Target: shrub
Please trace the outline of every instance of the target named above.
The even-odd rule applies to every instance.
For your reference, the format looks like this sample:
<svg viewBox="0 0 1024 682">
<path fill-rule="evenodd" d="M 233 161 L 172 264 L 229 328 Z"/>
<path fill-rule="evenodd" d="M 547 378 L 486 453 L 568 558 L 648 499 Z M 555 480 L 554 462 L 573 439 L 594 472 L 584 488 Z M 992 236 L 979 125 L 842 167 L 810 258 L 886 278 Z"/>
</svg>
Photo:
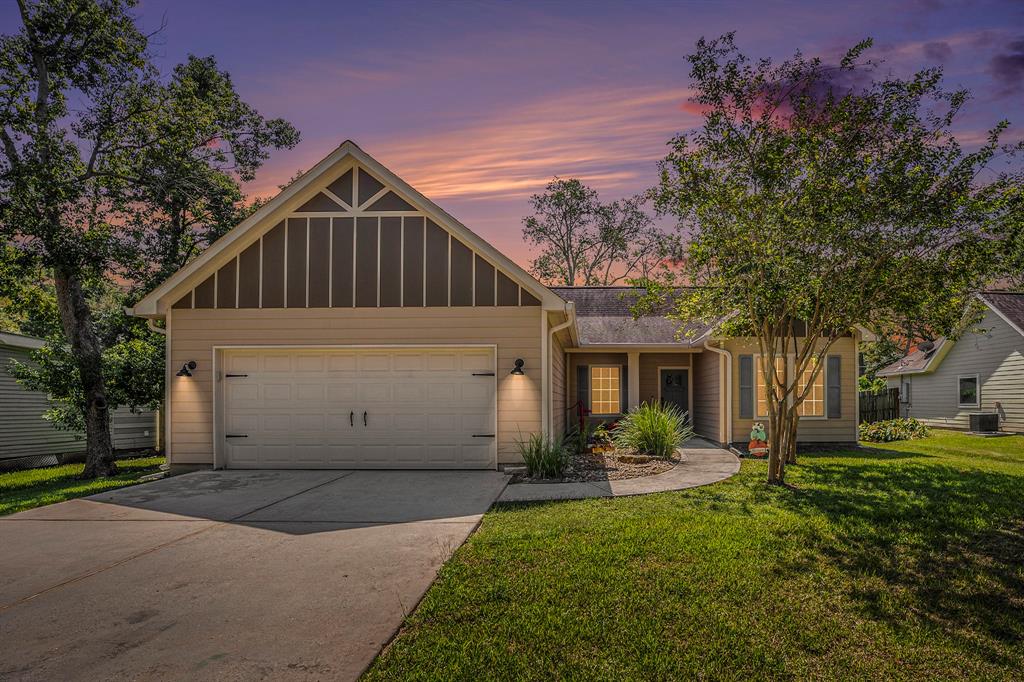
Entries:
<svg viewBox="0 0 1024 682">
<path fill-rule="evenodd" d="M 871 423 L 863 423 L 859 425 L 859 439 L 868 442 L 888 442 L 929 437 L 930 432 L 927 426 L 913 418 L 899 418 L 896 419 Z"/>
<path fill-rule="evenodd" d="M 563 446 L 573 452 L 580 454 L 586 452 L 587 448 L 594 433 L 594 426 L 589 422 L 585 420 L 582 428 L 577 424 L 572 425 L 563 438 Z"/>
<path fill-rule="evenodd" d="M 528 475 L 532 477 L 553 478 L 558 478 L 562 476 L 569 462 L 570 453 L 563 443 L 553 438 L 549 438 L 541 434 L 533 434 L 525 440 L 517 439 L 516 444 L 527 468 Z"/>
<path fill-rule="evenodd" d="M 687 422 L 687 414 L 673 405 L 652 404 L 644 403 L 627 413 L 612 430 L 612 437 L 617 448 L 623 450 L 665 459 L 669 458 L 674 454 L 675 450 L 694 435 L 692 428 Z"/>
</svg>

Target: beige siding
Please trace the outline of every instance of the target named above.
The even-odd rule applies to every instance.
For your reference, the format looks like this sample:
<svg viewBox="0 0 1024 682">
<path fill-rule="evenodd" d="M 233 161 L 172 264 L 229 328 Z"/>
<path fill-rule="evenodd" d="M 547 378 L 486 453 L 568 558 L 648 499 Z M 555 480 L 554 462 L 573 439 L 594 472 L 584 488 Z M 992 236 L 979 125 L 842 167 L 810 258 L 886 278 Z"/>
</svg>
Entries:
<svg viewBox="0 0 1024 682">
<path fill-rule="evenodd" d="M 996 314 L 990 310 L 980 325 L 987 333 L 967 335 L 956 342 L 934 372 L 929 374 L 907 375 L 903 379 L 910 383 L 910 403 L 904 409 L 904 413 L 917 418 L 932 426 L 965 429 L 969 429 L 969 414 L 979 412 L 1001 412 L 1001 429 L 1014 432 L 1024 432 L 1024 338 Z M 958 376 L 978 374 L 980 389 L 979 407 L 961 408 L 958 404 Z M 889 381 L 890 386 L 902 386 L 896 377 Z"/>
<path fill-rule="evenodd" d="M 857 364 L 856 341 L 851 337 L 838 339 L 828 354 L 841 356 L 841 390 L 842 402 L 840 419 L 820 419 L 800 418 L 798 430 L 798 440 L 804 442 L 856 442 L 857 415 L 856 410 L 856 380 Z M 756 340 L 743 338 L 726 340 L 724 347 L 733 354 L 732 401 L 733 426 L 732 431 L 732 442 L 748 443 L 753 421 L 761 421 L 768 428 L 767 418 L 739 419 L 739 355 L 744 354 L 758 354 Z"/>
<path fill-rule="evenodd" d="M 638 402 L 656 403 L 659 398 L 659 368 L 691 368 L 689 379 L 692 387 L 694 379 L 692 375 L 691 357 L 693 353 L 640 353 L 639 358 L 639 391 Z"/>
<path fill-rule="evenodd" d="M 566 416 L 568 404 L 567 399 L 566 368 L 566 355 L 562 337 L 563 333 L 555 334 L 552 341 L 551 354 L 552 435 L 557 438 L 561 437 L 566 431 L 567 421 Z"/>
<path fill-rule="evenodd" d="M 213 388 L 212 365 L 215 346 L 250 345 L 467 344 L 496 344 L 498 393 L 498 462 L 503 463 L 520 461 L 514 442 L 517 437 L 541 430 L 541 392 L 540 311 L 539 307 L 487 308 L 459 308 L 235 309 L 231 310 L 176 309 L 172 314 L 169 335 L 171 369 L 193 359 L 199 364 L 192 378 L 171 377 L 169 389 L 170 411 L 169 458 L 173 464 L 213 464 Z M 516 358 L 524 358 L 526 377 L 508 375 Z"/>
<path fill-rule="evenodd" d="M 83 433 L 55 429 L 42 415 L 49 407 L 45 393 L 26 390 L 15 381 L 8 371 L 11 359 L 28 362 L 30 350 L 0 345 L 0 459 L 85 452 L 85 443 Z M 129 450 L 154 447 L 156 434 L 155 412 L 147 411 L 134 414 L 125 407 L 113 412 L 111 428 L 114 447 L 121 450 Z"/>
<path fill-rule="evenodd" d="M 693 424 L 695 432 L 699 435 L 717 442 L 721 439 L 720 426 L 722 407 L 721 380 L 721 355 L 713 352 L 704 352 L 693 355 L 693 368 L 692 372 L 693 392 Z"/>
</svg>

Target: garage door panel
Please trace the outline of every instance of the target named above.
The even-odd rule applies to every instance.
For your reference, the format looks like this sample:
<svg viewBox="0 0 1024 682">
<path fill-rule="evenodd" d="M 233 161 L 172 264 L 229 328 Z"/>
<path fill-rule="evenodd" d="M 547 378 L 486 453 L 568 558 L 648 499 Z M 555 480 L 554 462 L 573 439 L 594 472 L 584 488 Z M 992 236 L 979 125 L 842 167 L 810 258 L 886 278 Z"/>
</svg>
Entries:
<svg viewBox="0 0 1024 682">
<path fill-rule="evenodd" d="M 494 376 L 473 376 L 474 372 L 494 371 L 493 349 L 432 348 L 428 349 L 377 349 L 225 351 L 224 367 L 250 376 L 225 380 L 224 421 L 226 432 L 246 434 L 248 438 L 228 439 L 224 445 L 227 466 L 243 468 L 494 468 L 496 447 L 492 438 L 476 439 L 472 435 L 494 433 L 496 401 Z"/>
<path fill-rule="evenodd" d="M 239 405 L 245 401 L 258 401 L 260 397 L 259 384 L 245 384 L 230 379 L 225 389 L 226 398 L 234 405 Z"/>
<path fill-rule="evenodd" d="M 268 373 L 291 373 L 293 370 L 293 355 L 288 353 L 277 353 L 269 352 L 262 355 L 262 371 Z"/>
<path fill-rule="evenodd" d="M 379 403 L 391 401 L 391 385 L 386 383 L 374 382 L 367 382 L 357 385 L 356 396 L 357 401 L 365 403 Z"/>
<path fill-rule="evenodd" d="M 332 353 L 327 356 L 327 371 L 330 373 L 351 373 L 357 371 L 357 361 L 355 353 L 349 352 L 343 352 L 339 353 Z"/>
<path fill-rule="evenodd" d="M 277 401 L 279 402 L 290 403 L 292 399 L 292 384 L 271 384 L 267 383 L 262 385 L 262 400 L 269 402 Z"/>
<path fill-rule="evenodd" d="M 391 355 L 387 353 L 366 353 L 357 356 L 357 366 L 360 372 L 379 372 L 391 370 Z"/>
<path fill-rule="evenodd" d="M 460 427 L 462 431 L 479 434 L 488 433 L 492 426 L 492 422 L 489 415 L 483 414 L 468 414 L 460 416 L 461 423 Z"/>
<path fill-rule="evenodd" d="M 312 354 L 308 355 L 300 355 L 296 357 L 295 368 L 297 372 L 305 372 L 320 373 L 324 371 L 325 365 L 325 356 L 322 354 Z"/>
<path fill-rule="evenodd" d="M 226 360 L 226 371 L 229 373 L 253 373 L 258 371 L 260 367 L 259 360 L 259 356 L 255 353 L 237 353 L 229 356 Z"/>
<path fill-rule="evenodd" d="M 227 416 L 225 423 L 227 433 L 240 433 L 247 434 L 259 431 L 259 419 L 258 415 L 253 415 L 233 413 Z"/>
<path fill-rule="evenodd" d="M 349 381 L 337 381 L 333 380 L 327 385 L 326 392 L 326 399 L 331 402 L 338 403 L 348 403 L 355 399 L 356 383 Z"/>
</svg>

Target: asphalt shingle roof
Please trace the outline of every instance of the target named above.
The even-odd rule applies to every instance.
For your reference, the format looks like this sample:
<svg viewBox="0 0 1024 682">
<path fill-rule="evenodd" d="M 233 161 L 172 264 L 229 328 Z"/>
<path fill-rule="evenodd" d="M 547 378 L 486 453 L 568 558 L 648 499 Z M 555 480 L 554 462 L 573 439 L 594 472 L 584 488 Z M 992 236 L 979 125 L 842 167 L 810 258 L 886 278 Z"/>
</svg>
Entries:
<svg viewBox="0 0 1024 682">
<path fill-rule="evenodd" d="M 698 321 L 682 322 L 665 318 L 667 307 L 634 320 L 632 309 L 638 298 L 645 293 L 645 289 L 634 287 L 563 287 L 549 287 L 562 298 L 575 304 L 581 345 L 652 344 L 676 344 L 684 346 L 698 345 L 718 322 L 709 324 Z"/>
<path fill-rule="evenodd" d="M 910 353 L 906 356 L 887 366 L 876 372 L 877 376 L 886 376 L 920 372 L 926 369 L 944 344 L 946 343 L 946 339 L 941 337 L 935 341 L 933 346 L 925 351 L 919 348 Z"/>
<path fill-rule="evenodd" d="M 1020 292 L 992 292 L 983 292 L 981 296 L 988 304 L 1008 319 L 1020 330 L 1024 330 L 1024 293 Z"/>
</svg>

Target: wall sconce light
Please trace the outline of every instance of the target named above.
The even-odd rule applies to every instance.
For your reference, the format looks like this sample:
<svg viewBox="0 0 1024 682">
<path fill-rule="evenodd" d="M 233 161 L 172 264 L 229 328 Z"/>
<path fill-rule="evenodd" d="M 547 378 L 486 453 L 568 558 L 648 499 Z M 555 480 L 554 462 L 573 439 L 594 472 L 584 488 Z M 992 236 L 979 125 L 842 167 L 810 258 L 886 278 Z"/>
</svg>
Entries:
<svg viewBox="0 0 1024 682">
<path fill-rule="evenodd" d="M 180 370 L 176 374 L 176 376 L 181 377 L 193 377 L 191 370 L 195 370 L 198 364 L 194 361 L 188 361 L 187 363 L 183 364 Z"/>
<path fill-rule="evenodd" d="M 524 375 L 523 367 L 525 363 L 523 359 L 520 358 L 515 360 L 514 365 L 514 369 L 510 373 L 511 375 L 520 376 Z"/>
</svg>

